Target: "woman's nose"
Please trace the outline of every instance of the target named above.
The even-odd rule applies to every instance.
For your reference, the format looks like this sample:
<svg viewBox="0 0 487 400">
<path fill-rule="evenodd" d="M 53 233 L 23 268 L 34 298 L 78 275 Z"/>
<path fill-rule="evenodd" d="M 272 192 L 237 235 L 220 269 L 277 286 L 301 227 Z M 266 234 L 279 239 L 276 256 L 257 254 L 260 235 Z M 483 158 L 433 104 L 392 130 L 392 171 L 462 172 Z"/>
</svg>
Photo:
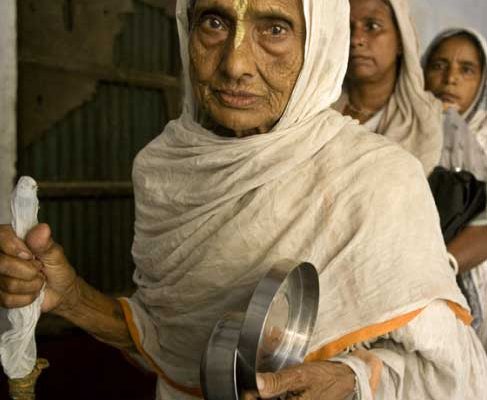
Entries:
<svg viewBox="0 0 487 400">
<path fill-rule="evenodd" d="M 241 40 L 237 41 L 232 40 L 227 44 L 227 48 L 220 67 L 223 73 L 229 78 L 233 80 L 239 80 L 245 77 L 251 77 L 255 75 L 256 71 L 256 61 L 252 49 L 251 40 L 244 36 Z"/>
<path fill-rule="evenodd" d="M 458 83 L 459 77 L 459 72 L 457 68 L 454 68 L 452 67 L 448 69 L 445 74 L 445 79 L 446 83 L 453 85 L 455 85 Z"/>
<path fill-rule="evenodd" d="M 356 28 L 352 28 L 351 31 L 351 47 L 362 47 L 364 46 L 366 42 L 366 38 L 364 32 L 360 29 Z"/>
</svg>

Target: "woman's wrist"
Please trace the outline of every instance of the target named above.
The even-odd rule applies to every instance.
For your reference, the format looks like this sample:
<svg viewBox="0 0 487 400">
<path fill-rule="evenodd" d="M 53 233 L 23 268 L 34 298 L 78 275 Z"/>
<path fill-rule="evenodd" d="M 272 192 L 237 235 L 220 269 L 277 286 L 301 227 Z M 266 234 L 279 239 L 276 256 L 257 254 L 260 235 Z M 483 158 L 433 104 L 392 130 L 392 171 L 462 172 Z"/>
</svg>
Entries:
<svg viewBox="0 0 487 400">
<path fill-rule="evenodd" d="M 84 282 L 77 274 L 67 289 L 61 296 L 57 306 L 50 311 L 54 314 L 66 318 L 73 312 L 80 303 L 81 293 L 81 287 Z"/>
<path fill-rule="evenodd" d="M 347 371 L 346 375 L 346 379 L 343 380 L 343 384 L 344 384 L 346 388 L 347 394 L 346 400 L 356 400 L 360 399 L 360 388 L 358 380 L 354 370 L 347 364 L 343 362 L 339 361 L 332 361 L 335 363 L 343 367 Z"/>
</svg>

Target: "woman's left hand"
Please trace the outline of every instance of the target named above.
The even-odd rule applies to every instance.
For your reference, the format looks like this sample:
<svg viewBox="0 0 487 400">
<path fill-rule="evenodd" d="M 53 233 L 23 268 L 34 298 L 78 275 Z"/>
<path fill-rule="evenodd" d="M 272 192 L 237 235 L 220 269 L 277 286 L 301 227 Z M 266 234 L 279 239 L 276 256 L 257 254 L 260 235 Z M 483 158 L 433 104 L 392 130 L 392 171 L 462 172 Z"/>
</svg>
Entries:
<svg viewBox="0 0 487 400">
<path fill-rule="evenodd" d="M 318 400 L 322 399 L 333 400 L 344 400 L 353 393 L 355 386 L 355 376 L 353 370 L 343 363 L 324 361 L 319 361 L 302 364 L 284 369 L 276 373 L 270 373 L 258 374 L 257 379 L 259 393 L 245 393 L 240 400 L 269 399 L 279 397 L 283 399 Z M 363 350 L 357 350 L 351 354 L 359 358 L 369 366 L 371 373 L 369 383 L 374 394 L 379 384 L 382 367 L 382 361 L 370 352 Z"/>
<path fill-rule="evenodd" d="M 245 393 L 241 400 L 268 399 L 278 397 L 289 399 L 315 400 L 313 399 L 343 400 L 353 393 L 355 382 L 354 374 L 352 370 L 344 364 L 325 361 L 319 361 L 291 367 L 280 371 L 276 373 L 269 373 L 259 374 L 257 378 L 259 390 L 259 394 L 253 393 Z"/>
</svg>

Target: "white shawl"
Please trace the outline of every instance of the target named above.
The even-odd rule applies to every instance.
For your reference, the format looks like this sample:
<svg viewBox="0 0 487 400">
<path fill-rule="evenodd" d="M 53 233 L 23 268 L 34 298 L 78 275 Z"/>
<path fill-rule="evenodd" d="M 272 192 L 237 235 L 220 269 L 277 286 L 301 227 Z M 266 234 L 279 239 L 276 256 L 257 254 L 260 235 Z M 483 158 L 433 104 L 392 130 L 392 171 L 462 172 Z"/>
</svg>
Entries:
<svg viewBox="0 0 487 400">
<path fill-rule="evenodd" d="M 347 65 L 349 36 L 348 0 L 303 0 L 307 29 L 304 65 L 285 113 L 272 132 L 240 139 L 220 137 L 204 129 L 193 120 L 194 108 L 188 75 L 188 29 L 186 16 L 187 0 L 180 0 L 177 7 L 186 90 L 184 110 L 180 118 L 169 123 L 161 134 L 136 157 L 133 174 L 136 200 L 136 218 L 133 254 L 137 267 L 133 277 L 139 288 L 124 308 L 135 341 L 148 362 L 174 383 L 196 389 L 199 385 L 199 362 L 213 326 L 227 312 L 244 310 L 256 284 L 274 263 L 286 258 L 311 262 L 319 269 L 321 284 L 320 310 L 312 350 L 316 350 L 358 330 L 415 312 L 436 299 L 447 299 L 467 308 L 448 265 L 435 207 L 419 163 L 394 145 L 377 135 L 368 134 L 363 128 L 328 107 L 338 97 Z"/>
</svg>

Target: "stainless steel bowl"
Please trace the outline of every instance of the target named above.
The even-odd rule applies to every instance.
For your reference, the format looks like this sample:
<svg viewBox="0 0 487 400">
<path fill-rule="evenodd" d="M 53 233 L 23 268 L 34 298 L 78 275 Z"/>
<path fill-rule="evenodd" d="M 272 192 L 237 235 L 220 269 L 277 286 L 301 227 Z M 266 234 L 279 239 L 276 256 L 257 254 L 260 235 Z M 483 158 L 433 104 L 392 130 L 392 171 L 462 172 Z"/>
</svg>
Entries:
<svg viewBox="0 0 487 400">
<path fill-rule="evenodd" d="M 274 372 L 287 366 L 302 363 L 306 354 L 315 323 L 319 299 L 319 276 L 313 265 L 308 263 L 297 263 L 287 259 L 273 267 L 259 283 L 254 292 L 245 315 L 241 313 L 235 313 L 226 316 L 216 324 L 201 362 L 201 385 L 206 400 L 238 400 L 244 390 L 257 391 L 256 374 L 260 372 Z"/>
<path fill-rule="evenodd" d="M 273 267 L 257 286 L 248 307 L 242 327 L 238 345 L 238 372 L 242 387 L 246 390 L 257 390 L 256 374 L 262 372 L 274 372 L 291 365 L 303 363 L 314 328 L 318 309 L 319 297 L 319 278 L 315 267 L 309 263 L 301 263 L 297 265 L 291 261 L 284 261 Z"/>
</svg>

